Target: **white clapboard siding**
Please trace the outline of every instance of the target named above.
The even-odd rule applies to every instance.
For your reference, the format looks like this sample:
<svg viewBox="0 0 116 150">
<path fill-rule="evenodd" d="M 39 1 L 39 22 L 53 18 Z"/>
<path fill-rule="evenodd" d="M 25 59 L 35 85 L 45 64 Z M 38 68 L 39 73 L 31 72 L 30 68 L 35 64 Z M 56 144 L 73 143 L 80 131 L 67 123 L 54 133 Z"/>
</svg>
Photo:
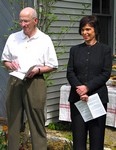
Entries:
<svg viewBox="0 0 116 150">
<path fill-rule="evenodd" d="M 49 29 L 49 33 L 53 33 L 52 32 L 55 34 L 50 34 L 51 37 L 54 43 L 54 45 L 57 45 L 59 42 L 58 49 L 56 46 L 56 50 L 57 54 L 61 54 L 59 53 L 63 52 L 58 59 L 59 61 L 59 69 L 60 71 L 53 74 L 52 78 L 53 84 L 52 86 L 48 87 L 47 98 L 47 118 L 46 125 L 47 125 L 52 122 L 56 122 L 59 121 L 59 108 L 60 94 L 60 90 L 61 86 L 68 83 L 66 77 L 66 66 L 68 61 L 69 55 L 69 51 L 72 46 L 80 43 L 83 41 L 81 36 L 80 36 L 78 32 L 79 20 L 80 20 L 82 16 L 91 14 L 91 5 L 92 1 L 90 0 L 59 0 L 58 2 L 53 5 L 53 12 L 57 17 L 57 21 L 53 22 Z M 64 28 L 68 28 L 68 32 L 65 33 L 59 36 L 59 34 L 62 30 Z M 85 9 L 84 5 L 89 5 L 89 7 Z M 73 26 L 70 19 L 72 19 L 73 17 Z M 83 13 L 84 11 L 84 15 Z"/>
<path fill-rule="evenodd" d="M 113 29 L 115 34 L 114 35 L 114 40 L 115 38 L 113 45 L 114 43 L 114 47 L 113 54 L 116 54 L 116 9 L 114 9 L 114 29 Z M 116 1 L 114 1 L 114 8 L 116 8 Z"/>
<path fill-rule="evenodd" d="M 82 16 L 92 14 L 92 0 L 58 0 L 57 2 L 52 5 L 53 9 L 52 13 L 54 13 L 57 17 L 57 21 L 51 24 L 50 28 L 49 29 L 49 34 L 51 37 L 54 43 L 54 45 L 59 45 L 56 49 L 56 51 L 59 57 L 58 58 L 59 63 L 59 67 L 58 71 L 53 74 L 51 78 L 53 82 L 53 84 L 47 88 L 47 118 L 46 125 L 47 125 L 52 122 L 58 122 L 59 110 L 60 90 L 61 86 L 65 84 L 67 84 L 66 73 L 66 66 L 68 61 L 69 55 L 69 51 L 72 46 L 80 43 L 83 41 L 81 36 L 80 36 L 78 32 L 79 20 L 80 20 Z M 13 25 L 13 19 L 17 20 L 20 9 L 19 5 L 16 4 L 18 3 L 13 2 L 13 6 L 11 5 L 9 0 L 1 0 L 0 3 L 0 20 L 1 18 L 0 25 L 0 58 L 2 53 L 4 45 L 7 39 L 5 35 L 9 35 L 10 33 L 15 31 L 9 30 Z M 8 74 L 6 70 L 3 69 L 3 67 L 0 67 L 0 117 L 6 117 L 5 100 L 5 94 L 6 86 L 8 78 Z M 113 54 L 115 54 L 116 48 L 116 29 L 115 31 L 116 25 L 116 9 L 114 9 L 114 30 L 113 28 L 114 34 L 114 38 L 113 36 L 114 42 L 114 50 Z M 27 3 L 27 6 L 33 6 L 34 2 L 34 0 L 26 0 L 23 2 Z M 59 34 L 63 29 L 64 28 L 68 28 L 68 32 L 64 33 L 60 36 L 58 36 Z M 114 1 L 114 8 L 116 8 L 116 1 Z M 70 21 L 73 20 L 73 23 Z M 50 34 L 53 33 L 55 34 Z"/>
<path fill-rule="evenodd" d="M 51 77 L 53 84 L 47 88 L 47 118 L 46 125 L 50 123 L 50 122 L 54 122 L 58 121 L 59 111 L 60 90 L 61 86 L 65 84 L 67 84 L 66 73 L 66 66 L 68 61 L 69 55 L 69 51 L 71 47 L 72 46 L 80 43 L 83 41 L 81 36 L 80 36 L 78 32 L 79 20 L 80 20 L 82 16 L 91 14 L 91 6 L 92 0 L 58 0 L 57 2 L 53 4 L 53 8 L 52 13 L 56 15 L 58 20 L 51 24 L 50 28 L 49 29 L 49 34 L 51 37 L 54 43 L 58 57 L 59 65 L 58 72 L 55 72 Z M 11 32 L 15 32 L 9 30 L 13 25 L 13 19 L 17 20 L 20 9 L 21 9 L 17 3 L 13 3 L 12 7 L 9 0 L 1 0 L 0 3 L 0 19 L 2 20 L 0 23 L 1 28 L 0 29 L 0 54 L 2 54 L 2 51 L 7 38 L 5 38 L 5 35 L 9 35 Z M 8 75 L 5 70 L 1 67 L 0 68 L 0 116 L 6 117 L 5 116 L 5 92 Z M 33 0 L 24 0 L 26 1 L 24 2 L 28 4 L 27 6 L 33 6 L 34 2 Z M 64 28 L 69 30 L 59 36 L 58 36 Z M 89 5 L 89 7 L 84 8 L 86 7 L 85 6 Z M 58 45 L 58 47 L 55 46 Z M 72 22 L 70 21 L 73 20 Z M 50 34 L 53 33 L 55 34 Z"/>
</svg>

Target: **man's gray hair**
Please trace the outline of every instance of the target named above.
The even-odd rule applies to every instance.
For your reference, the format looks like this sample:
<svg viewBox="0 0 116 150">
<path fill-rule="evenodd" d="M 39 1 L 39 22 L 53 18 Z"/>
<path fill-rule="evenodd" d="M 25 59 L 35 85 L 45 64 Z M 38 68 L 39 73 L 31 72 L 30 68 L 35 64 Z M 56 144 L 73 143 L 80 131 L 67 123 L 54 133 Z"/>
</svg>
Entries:
<svg viewBox="0 0 116 150">
<path fill-rule="evenodd" d="M 38 17 L 37 12 L 34 8 L 32 14 L 33 19 L 34 18 L 37 18 Z"/>
</svg>

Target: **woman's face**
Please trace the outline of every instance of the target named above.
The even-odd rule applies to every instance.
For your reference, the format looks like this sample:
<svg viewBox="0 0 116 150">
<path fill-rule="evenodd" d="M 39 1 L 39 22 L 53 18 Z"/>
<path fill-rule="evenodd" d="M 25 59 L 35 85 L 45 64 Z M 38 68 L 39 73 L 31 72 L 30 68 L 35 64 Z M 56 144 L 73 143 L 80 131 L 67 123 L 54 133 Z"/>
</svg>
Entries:
<svg viewBox="0 0 116 150">
<path fill-rule="evenodd" d="M 88 24 L 86 24 L 81 30 L 81 36 L 82 34 L 84 41 L 85 39 L 85 42 L 89 43 L 96 40 L 96 37 L 94 27 L 93 27 Z"/>
</svg>

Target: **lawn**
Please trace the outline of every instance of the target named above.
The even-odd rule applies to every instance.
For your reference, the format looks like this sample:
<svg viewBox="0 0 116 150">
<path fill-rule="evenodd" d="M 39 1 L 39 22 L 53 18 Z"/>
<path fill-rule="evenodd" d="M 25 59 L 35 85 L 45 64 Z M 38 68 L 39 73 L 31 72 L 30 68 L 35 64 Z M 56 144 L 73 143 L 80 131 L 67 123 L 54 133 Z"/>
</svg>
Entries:
<svg viewBox="0 0 116 150">
<path fill-rule="evenodd" d="M 59 123 L 53 123 L 46 127 L 48 143 L 48 150 L 72 150 L 72 136 L 70 123 L 65 122 L 61 122 Z M 108 127 L 106 127 L 105 134 L 105 150 L 116 150 L 116 128 Z M 20 149 L 18 150 L 32 150 L 32 148 L 30 134 L 28 126 L 28 124 L 26 124 L 25 132 L 21 132 L 20 144 Z M 0 125 L 0 150 L 5 150 L 7 149 L 8 139 L 8 129 L 7 125 Z"/>
</svg>

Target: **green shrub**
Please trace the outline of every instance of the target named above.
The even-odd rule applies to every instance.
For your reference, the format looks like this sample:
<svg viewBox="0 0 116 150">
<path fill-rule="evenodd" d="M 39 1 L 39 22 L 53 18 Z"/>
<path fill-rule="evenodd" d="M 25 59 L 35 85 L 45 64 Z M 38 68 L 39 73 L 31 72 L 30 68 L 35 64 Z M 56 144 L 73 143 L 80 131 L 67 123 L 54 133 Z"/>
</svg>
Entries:
<svg viewBox="0 0 116 150">
<path fill-rule="evenodd" d="M 56 123 L 51 123 L 48 125 L 48 129 L 56 130 L 65 131 L 71 131 L 71 123 L 69 122 L 58 122 Z"/>
</svg>

